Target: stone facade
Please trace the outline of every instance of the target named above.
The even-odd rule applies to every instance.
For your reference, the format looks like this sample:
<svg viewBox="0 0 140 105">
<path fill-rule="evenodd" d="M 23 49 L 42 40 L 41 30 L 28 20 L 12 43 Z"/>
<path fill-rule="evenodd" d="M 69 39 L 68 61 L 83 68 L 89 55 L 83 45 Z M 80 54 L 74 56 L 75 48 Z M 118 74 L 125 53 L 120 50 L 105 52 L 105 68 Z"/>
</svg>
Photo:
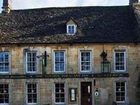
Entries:
<svg viewBox="0 0 140 105">
<path fill-rule="evenodd" d="M 128 104 L 132 104 L 136 102 L 137 100 L 137 94 L 135 94 L 139 91 L 138 84 L 138 77 L 140 69 L 140 63 L 139 65 L 140 59 L 140 45 L 138 44 L 129 43 L 125 44 L 122 43 L 118 44 L 112 44 L 107 43 L 109 44 L 50 44 L 44 45 L 46 44 L 22 45 L 8 45 L 0 46 L 0 51 L 7 51 L 10 53 L 11 67 L 10 71 L 10 75 L 26 75 L 24 57 L 24 49 L 34 50 L 37 51 L 37 56 L 41 55 L 46 51 L 48 55 L 47 63 L 47 67 L 44 69 L 47 75 L 48 74 L 56 74 L 53 69 L 53 58 L 53 52 L 57 50 L 63 50 L 65 51 L 66 63 L 67 61 L 65 70 L 66 69 L 64 73 L 62 74 L 81 74 L 79 67 L 79 63 L 80 59 L 79 58 L 80 50 L 85 51 L 91 51 L 92 61 L 91 59 L 92 65 L 92 69 L 90 73 L 101 73 L 101 59 L 100 55 L 102 52 L 104 47 L 104 51 L 107 51 L 107 58 L 111 63 L 111 73 L 116 73 L 113 68 L 114 66 L 114 62 L 113 53 L 115 49 L 119 50 L 124 49 L 126 50 L 126 68 L 127 68 L 125 73 L 127 73 L 130 75 L 127 77 L 98 77 L 90 78 L 86 77 L 82 78 L 42 78 L 33 78 L 35 77 L 30 78 L 18 79 L 19 78 L 13 79 L 0 79 L 0 83 L 8 83 L 10 88 L 9 89 L 9 99 L 10 105 L 25 105 L 26 103 L 26 83 L 37 83 L 37 105 L 45 105 L 49 104 L 51 105 L 55 105 L 54 101 L 55 97 L 54 92 L 54 84 L 57 83 L 64 83 L 65 85 L 65 104 L 68 105 L 81 105 L 81 82 L 91 82 L 92 86 L 91 92 L 92 94 L 92 105 L 112 105 L 112 102 L 115 101 L 115 81 L 125 81 L 126 83 L 126 96 L 125 103 Z M 70 102 L 70 97 L 69 88 L 76 88 L 77 90 L 76 98 L 76 102 Z M 37 58 L 37 74 L 42 74 L 42 58 Z M 100 95 L 96 98 L 95 93 L 96 89 L 98 89 Z"/>
<path fill-rule="evenodd" d="M 4 0 L 3 5 L 3 11 L 0 17 L 0 105 L 113 105 L 136 105 L 140 105 L 140 44 L 139 28 L 140 18 L 139 6 L 138 0 L 129 0 L 129 6 L 107 7 L 78 7 L 37 9 L 25 10 L 11 10 L 11 0 Z M 59 62 L 58 71 L 54 70 L 57 64 Z M 63 52 L 55 55 L 59 51 Z M 104 65 L 105 60 L 108 65 Z M 118 65 L 117 71 L 116 69 L 115 65 Z M 82 67 L 87 68 L 82 71 Z M 115 55 L 116 51 L 120 52 Z M 83 58 L 82 59 L 82 51 L 83 52 Z"/>
</svg>

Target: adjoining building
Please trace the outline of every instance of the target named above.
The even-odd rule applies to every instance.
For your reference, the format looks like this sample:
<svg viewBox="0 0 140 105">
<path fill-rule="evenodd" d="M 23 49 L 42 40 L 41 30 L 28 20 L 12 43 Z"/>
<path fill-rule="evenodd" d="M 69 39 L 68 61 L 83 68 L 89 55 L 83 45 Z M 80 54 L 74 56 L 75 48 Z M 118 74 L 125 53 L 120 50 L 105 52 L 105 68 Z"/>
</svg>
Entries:
<svg viewBox="0 0 140 105">
<path fill-rule="evenodd" d="M 130 5 L 126 6 L 103 6 L 77 7 L 51 8 L 30 9 L 24 10 L 11 10 L 11 0 L 4 0 L 3 5 L 3 11 L 0 15 L 0 105 L 111 105 L 117 103 L 117 105 L 140 105 L 140 35 L 139 31 L 140 15 L 140 6 L 137 0 L 130 0 Z"/>
</svg>

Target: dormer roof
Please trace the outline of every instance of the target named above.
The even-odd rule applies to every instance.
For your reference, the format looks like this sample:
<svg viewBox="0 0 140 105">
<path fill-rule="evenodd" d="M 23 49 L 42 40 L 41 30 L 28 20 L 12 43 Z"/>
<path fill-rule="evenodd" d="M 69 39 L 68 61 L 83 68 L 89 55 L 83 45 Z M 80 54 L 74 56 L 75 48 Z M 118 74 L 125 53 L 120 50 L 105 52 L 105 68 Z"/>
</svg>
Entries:
<svg viewBox="0 0 140 105">
<path fill-rule="evenodd" d="M 73 24 L 77 25 L 76 21 L 72 18 L 71 18 L 66 22 L 67 26 L 69 24 Z"/>
</svg>

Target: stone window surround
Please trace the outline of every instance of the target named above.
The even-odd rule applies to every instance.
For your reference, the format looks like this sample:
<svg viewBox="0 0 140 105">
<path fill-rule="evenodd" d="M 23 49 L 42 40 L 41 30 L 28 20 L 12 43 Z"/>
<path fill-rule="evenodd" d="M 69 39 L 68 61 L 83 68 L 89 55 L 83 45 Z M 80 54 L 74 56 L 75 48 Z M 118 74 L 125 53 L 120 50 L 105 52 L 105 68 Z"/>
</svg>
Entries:
<svg viewBox="0 0 140 105">
<path fill-rule="evenodd" d="M 27 47 L 23 48 L 23 56 L 24 70 L 24 74 L 36 74 L 41 72 L 39 70 L 40 58 L 37 58 L 36 61 L 36 72 L 27 72 L 26 67 L 26 52 L 36 52 L 36 56 L 40 55 L 40 51 L 38 51 L 38 49 L 31 47 Z"/>
<path fill-rule="evenodd" d="M 52 61 L 53 68 L 53 72 L 56 73 L 65 73 L 67 68 L 67 50 L 65 49 L 53 49 L 52 52 L 53 52 L 52 55 L 53 63 Z M 55 71 L 55 52 L 56 52 L 58 51 L 62 52 L 60 51 L 64 52 L 64 71 Z"/>
<path fill-rule="evenodd" d="M 113 93 L 114 97 L 113 95 L 114 99 L 114 102 L 122 104 L 120 103 L 129 103 L 128 94 L 127 90 L 128 92 L 128 87 L 127 89 L 128 85 L 128 78 L 120 77 L 116 79 L 113 81 L 113 87 L 114 95 Z M 125 101 L 122 101 L 118 102 L 120 101 L 116 102 L 116 82 L 125 82 Z"/>
<path fill-rule="evenodd" d="M 34 59 L 36 59 L 35 63 L 36 61 L 35 67 L 36 71 L 28 71 L 27 66 L 27 58 L 28 60 L 27 55 L 29 53 L 33 54 L 31 53 L 36 53 L 36 57 L 37 55 L 37 51 L 29 51 L 27 52 L 26 53 L 26 73 L 36 73 L 37 69 L 37 58 Z M 30 62 L 32 62 L 31 60 Z"/>
<path fill-rule="evenodd" d="M 38 90 L 39 92 L 38 88 L 39 90 L 38 84 L 39 83 L 33 80 L 28 80 L 30 81 L 26 81 L 25 86 L 25 100 L 27 105 L 34 105 L 38 104 L 38 99 L 39 95 Z M 37 102 L 35 103 L 28 103 L 27 88 L 28 83 L 29 84 L 36 84 L 36 90 L 37 98 Z"/>
<path fill-rule="evenodd" d="M 78 56 L 78 60 L 79 64 L 78 62 L 79 67 L 77 68 L 79 68 L 79 72 L 82 73 L 89 73 L 93 72 L 93 68 L 94 64 L 93 57 L 94 56 L 93 49 L 88 48 L 84 47 L 86 48 L 79 49 L 78 53 L 79 51 Z M 91 64 L 90 67 L 90 71 L 81 71 L 81 52 L 85 52 L 83 51 L 88 52 L 90 52 L 90 60 Z"/>
<path fill-rule="evenodd" d="M 113 54 L 113 62 L 114 72 L 127 72 L 127 59 L 126 61 L 127 57 L 127 50 L 123 48 L 124 49 L 120 48 L 118 49 L 114 49 Z M 117 51 L 121 51 L 124 52 L 124 70 L 116 70 L 115 67 L 115 54 Z"/>
<path fill-rule="evenodd" d="M 12 86 L 11 81 L 7 79 L 8 80 L 2 79 L 1 80 L 0 84 L 8 84 L 9 88 L 9 103 L 13 102 L 12 101 L 12 95 L 13 91 L 12 90 Z M 10 104 L 5 104 L 8 105 Z M 0 103 L 0 105 L 1 105 L 1 104 Z M 2 103 L 2 105 L 3 105 L 3 104 Z"/>
<path fill-rule="evenodd" d="M 55 82 L 54 85 L 54 103 L 59 105 L 60 104 L 60 105 L 63 104 L 65 105 L 66 101 L 66 92 L 67 94 L 66 89 L 65 82 Z M 55 84 L 64 84 L 64 94 L 65 100 L 64 98 L 64 103 L 60 103 L 55 102 Z"/>
<path fill-rule="evenodd" d="M 8 103 L 0 103 L 0 105 L 4 105 L 2 104 L 6 105 L 9 105 L 10 101 L 10 87 L 9 83 L 5 82 L 7 83 L 2 83 L 4 82 L 0 83 L 0 85 L 8 85 Z"/>
<path fill-rule="evenodd" d="M 80 72 L 91 72 L 91 70 L 92 58 L 91 60 L 92 56 L 91 58 L 92 55 L 90 50 L 83 50 L 85 51 L 81 50 L 80 52 Z M 89 60 L 90 64 L 90 70 L 84 70 L 86 71 L 82 70 L 81 69 L 82 69 L 81 66 L 82 66 L 81 63 L 82 62 L 81 57 L 82 57 L 81 54 L 83 53 L 86 52 L 90 54 L 90 62 Z"/>
<path fill-rule="evenodd" d="M 2 54 L 7 53 L 8 53 L 9 59 L 8 57 L 9 62 L 8 60 L 9 64 L 9 68 L 8 66 L 9 70 L 6 72 L 0 71 L 1 74 L 7 74 L 11 72 L 11 55 L 9 51 L 0 51 L 0 53 L 4 53 Z"/>
<path fill-rule="evenodd" d="M 122 101 L 122 99 L 120 99 L 118 101 L 117 96 L 118 96 L 117 93 L 121 94 L 119 95 L 119 99 L 121 97 L 124 97 L 124 100 L 127 100 L 125 99 L 126 97 L 126 82 L 122 81 L 116 81 L 116 92 L 115 90 L 116 96 L 115 94 L 116 98 L 116 102 L 120 103 L 124 103 L 126 101 Z M 119 89 L 123 87 L 121 86 L 123 85 L 117 86 L 117 83 L 122 84 L 123 82 L 124 86 L 124 91 L 120 90 Z M 122 92 L 124 92 L 124 95 L 121 95 Z M 117 87 L 120 87 L 119 88 L 117 91 Z"/>
</svg>

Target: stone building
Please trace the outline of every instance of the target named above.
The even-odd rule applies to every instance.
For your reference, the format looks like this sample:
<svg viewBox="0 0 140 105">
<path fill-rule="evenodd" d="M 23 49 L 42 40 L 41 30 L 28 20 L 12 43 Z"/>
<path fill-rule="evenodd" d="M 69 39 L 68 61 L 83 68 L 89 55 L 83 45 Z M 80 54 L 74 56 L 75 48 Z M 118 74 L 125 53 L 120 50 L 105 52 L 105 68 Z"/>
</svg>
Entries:
<svg viewBox="0 0 140 105">
<path fill-rule="evenodd" d="M 0 105 L 112 105 L 113 102 L 119 105 L 140 105 L 140 43 L 139 24 L 140 6 L 137 0 L 130 0 L 130 5 L 126 6 L 94 7 L 77 7 L 55 8 L 45 8 L 21 10 L 11 10 L 11 5 L 10 0 L 4 0 L 3 5 L 3 11 L 0 15 Z"/>
</svg>

